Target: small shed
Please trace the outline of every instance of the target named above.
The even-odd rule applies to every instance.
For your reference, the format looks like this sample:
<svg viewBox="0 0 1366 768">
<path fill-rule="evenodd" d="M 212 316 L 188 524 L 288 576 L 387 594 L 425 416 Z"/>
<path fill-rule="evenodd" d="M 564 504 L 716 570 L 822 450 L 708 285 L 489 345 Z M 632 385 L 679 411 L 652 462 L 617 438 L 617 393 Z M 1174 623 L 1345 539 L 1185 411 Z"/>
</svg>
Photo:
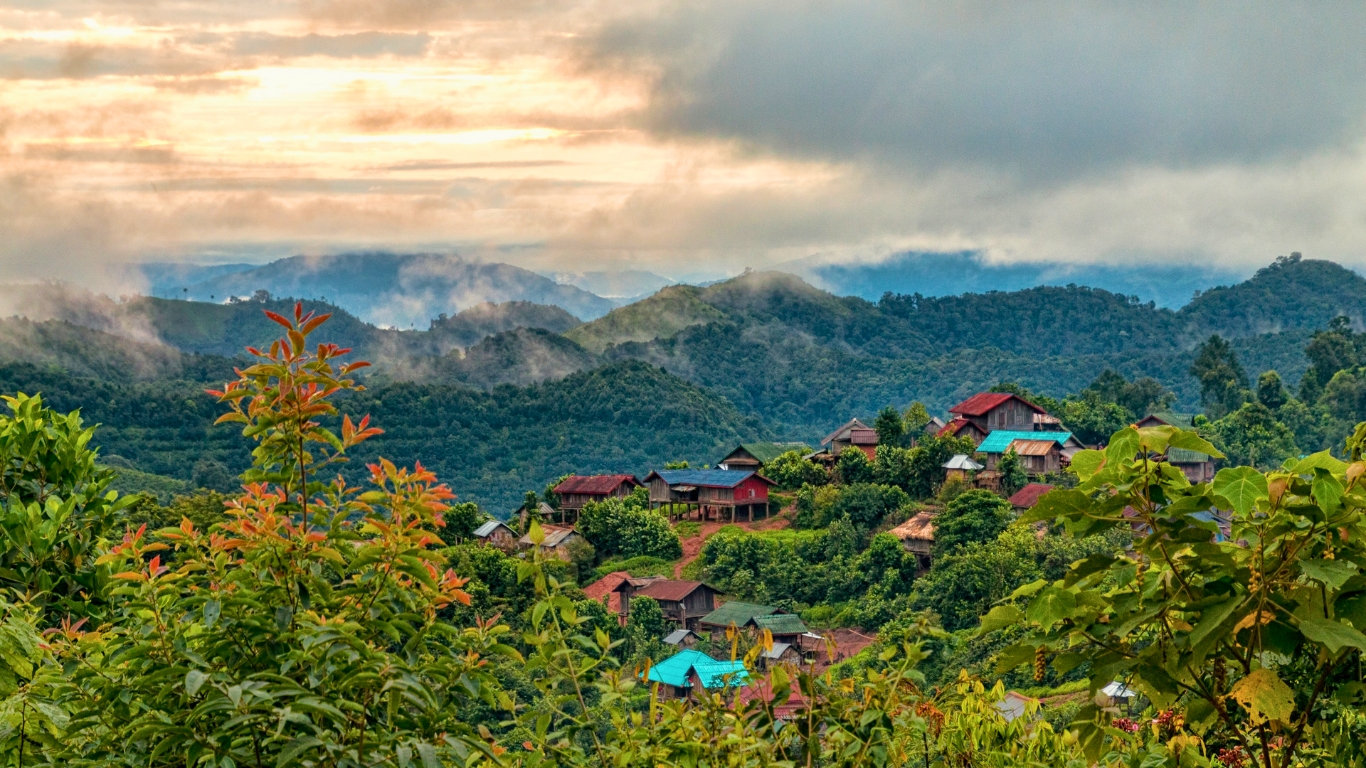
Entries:
<svg viewBox="0 0 1366 768">
<path fill-rule="evenodd" d="M 762 651 L 758 658 L 761 669 L 768 669 L 777 664 L 802 664 L 803 656 L 795 643 L 775 641 L 770 650 Z"/>
<path fill-rule="evenodd" d="M 977 472 L 984 469 L 984 466 L 965 454 L 956 454 L 941 466 L 946 472 L 946 479 L 966 480 L 969 473 Z"/>
<path fill-rule="evenodd" d="M 683 648 L 693 648 L 702 639 L 696 632 L 690 629 L 676 629 L 663 638 L 662 642 L 668 645 Z"/>
<path fill-rule="evenodd" d="M 1019 457 L 1021 468 L 1029 475 L 1040 475 L 1059 471 L 1062 466 L 1062 450 L 1060 444 L 1053 440 L 1041 439 L 1017 439 L 1010 444 L 1006 452 L 1014 451 Z"/>
<path fill-rule="evenodd" d="M 717 661 L 706 654 L 692 649 L 684 649 L 650 667 L 647 676 L 649 682 L 660 684 L 662 696 L 682 698 L 697 690 L 712 690 L 742 686 L 748 684 L 750 679 L 742 661 Z"/>
<path fill-rule="evenodd" d="M 1030 704 L 1037 704 L 1038 700 L 1015 691 L 1008 691 L 1002 701 L 995 704 L 995 708 L 1008 723 L 1026 714 Z"/>
<path fill-rule="evenodd" d="M 1132 700 L 1137 697 L 1137 693 L 1120 682 L 1116 681 L 1106 685 L 1099 694 L 1106 707 L 1127 707 Z"/>
<path fill-rule="evenodd" d="M 545 539 L 539 546 L 542 553 L 566 561 L 570 561 L 569 545 L 575 541 L 586 541 L 571 527 L 565 527 L 549 525 L 541 525 Z M 530 533 L 519 538 L 519 544 L 524 548 L 530 548 L 536 545 L 531 541 Z"/>
<path fill-rule="evenodd" d="M 934 528 L 933 521 L 936 511 L 926 509 L 921 511 L 905 522 L 892 529 L 889 533 L 901 541 L 904 549 L 915 555 L 917 563 L 917 575 L 928 571 L 932 562 L 932 552 L 934 540 Z"/>
<path fill-rule="evenodd" d="M 506 549 L 515 547 L 517 543 L 517 535 L 510 527 L 500 520 L 488 520 L 472 532 L 472 537 L 480 543 L 491 545 Z"/>
</svg>

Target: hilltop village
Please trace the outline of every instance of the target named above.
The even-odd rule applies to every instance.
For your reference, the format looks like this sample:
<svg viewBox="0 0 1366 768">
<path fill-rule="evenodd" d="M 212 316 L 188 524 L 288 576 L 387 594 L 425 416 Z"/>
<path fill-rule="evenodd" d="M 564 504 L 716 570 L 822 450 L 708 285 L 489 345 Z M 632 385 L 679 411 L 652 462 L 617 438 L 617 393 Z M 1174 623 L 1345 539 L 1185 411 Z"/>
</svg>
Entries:
<svg viewBox="0 0 1366 768">
<path fill-rule="evenodd" d="M 915 456 L 923 467 L 904 467 L 905 480 L 930 486 L 928 502 L 888 505 L 886 516 L 860 519 L 873 535 L 897 542 L 908 581 L 925 576 L 934 567 L 938 516 L 959 499 L 1021 515 L 1057 486 L 1076 483 L 1066 471 L 1077 451 L 1104 446 L 1085 445 L 1045 409 L 1012 392 L 981 392 L 949 408 L 947 420 L 927 415 L 915 405 L 904 414 L 884 411 L 872 425 L 854 417 L 825 436 L 816 448 L 800 443 L 744 442 L 704 469 L 671 464 L 641 478 L 630 474 L 569 475 L 549 485 L 543 494 L 532 493 L 510 521 L 488 519 L 470 532 L 470 540 L 511 553 L 538 549 L 543 557 L 584 565 L 592 561 L 614 518 L 643 510 L 667 520 L 683 541 L 683 556 L 670 563 L 650 555 L 606 562 L 581 581 L 584 596 L 602 606 L 620 627 L 633 626 L 633 612 L 647 611 L 666 655 L 651 666 L 647 676 L 669 696 L 685 698 L 701 691 L 734 686 L 746 673 L 744 664 L 734 659 L 737 645 L 763 644 L 755 662 L 759 671 L 781 662 L 824 668 L 849 658 L 877 640 L 876 627 L 810 626 L 790 600 L 750 602 L 709 581 L 695 566 L 710 533 L 811 528 L 816 497 L 894 480 L 891 466 Z M 1213 479 L 1215 461 L 1205 453 L 1171 447 L 1162 458 L 1196 483 Z M 1188 415 L 1160 411 L 1143 417 L 1135 426 L 1192 426 Z M 659 534 L 637 527 L 633 534 L 644 537 Z M 741 699 L 763 693 L 744 687 Z M 704 578 L 680 578 L 686 570 Z"/>
</svg>

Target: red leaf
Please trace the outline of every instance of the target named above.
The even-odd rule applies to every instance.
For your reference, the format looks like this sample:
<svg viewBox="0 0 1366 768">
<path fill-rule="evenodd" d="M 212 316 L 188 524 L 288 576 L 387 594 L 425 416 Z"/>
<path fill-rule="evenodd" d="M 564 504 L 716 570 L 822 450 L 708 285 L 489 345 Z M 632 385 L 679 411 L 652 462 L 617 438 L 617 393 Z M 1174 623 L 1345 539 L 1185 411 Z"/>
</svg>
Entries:
<svg viewBox="0 0 1366 768">
<path fill-rule="evenodd" d="M 264 313 L 270 319 L 288 329 L 293 328 L 293 325 L 284 317 L 270 310 L 265 310 Z"/>
<path fill-rule="evenodd" d="M 306 335 L 310 333 L 320 325 L 331 317 L 330 313 L 315 317 L 304 324 L 301 330 Z"/>
</svg>

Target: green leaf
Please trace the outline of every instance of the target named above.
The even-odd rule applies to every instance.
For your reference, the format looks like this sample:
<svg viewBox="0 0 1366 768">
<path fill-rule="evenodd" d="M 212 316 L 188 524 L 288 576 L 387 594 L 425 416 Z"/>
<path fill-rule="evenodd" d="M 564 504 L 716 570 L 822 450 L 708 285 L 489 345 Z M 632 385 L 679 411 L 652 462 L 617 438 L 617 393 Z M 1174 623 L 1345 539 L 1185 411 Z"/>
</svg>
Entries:
<svg viewBox="0 0 1366 768">
<path fill-rule="evenodd" d="M 1312 482 L 1312 492 L 1321 509 L 1327 514 L 1332 514 L 1337 510 L 1344 492 L 1344 485 L 1330 471 L 1321 467 L 1315 467 L 1314 472 L 1314 478 Z"/>
<path fill-rule="evenodd" d="M 1178 431 L 1169 438 L 1168 446 L 1172 448 L 1178 448 L 1200 452 L 1215 458 L 1226 458 L 1215 446 L 1192 431 Z"/>
<path fill-rule="evenodd" d="M 1022 523 L 1029 523 L 1050 520 L 1057 517 L 1073 517 L 1083 514 L 1094 506 L 1092 499 L 1084 492 L 1074 489 L 1054 490 L 1041 496 L 1035 506 L 1019 518 Z"/>
<path fill-rule="evenodd" d="M 212 628 L 221 614 L 221 602 L 216 599 L 212 599 L 205 602 L 202 613 L 205 627 Z"/>
<path fill-rule="evenodd" d="M 186 675 L 184 683 L 187 695 L 195 696 L 209 678 L 209 675 L 197 669 L 192 669 Z"/>
<path fill-rule="evenodd" d="M 1197 646 L 1224 624 L 1243 601 L 1243 597 L 1235 595 L 1224 601 L 1204 609 L 1200 620 L 1190 634 L 1189 641 L 1191 646 Z"/>
<path fill-rule="evenodd" d="M 1132 427 L 1127 427 L 1113 434 L 1105 450 L 1106 461 L 1111 464 L 1123 462 L 1131 462 L 1135 459 L 1141 448 L 1141 440 L 1138 431 Z"/>
<path fill-rule="evenodd" d="M 1332 455 L 1330 451 L 1324 450 L 1301 459 L 1291 468 L 1291 472 L 1298 475 L 1307 475 L 1313 473 L 1314 469 L 1321 468 L 1333 472 L 1344 472 L 1348 465 Z"/>
<path fill-rule="evenodd" d="M 1071 468 L 1083 482 L 1094 476 L 1106 463 L 1106 454 L 1101 451 L 1088 449 L 1077 452 L 1073 457 L 1070 466 Z"/>
<path fill-rule="evenodd" d="M 1268 498 L 1269 492 L 1267 480 L 1262 473 L 1251 467 L 1235 467 L 1220 469 L 1213 480 L 1212 489 L 1218 495 L 1224 497 L 1240 515 L 1247 516 L 1253 511 L 1258 500 Z"/>
<path fill-rule="evenodd" d="M 1030 620 L 1038 623 L 1044 627 L 1048 627 L 1070 616 L 1076 607 L 1075 596 L 1069 591 L 1055 587 L 1048 587 L 1032 600 L 1025 614 Z"/>
<path fill-rule="evenodd" d="M 1300 562 L 1301 570 L 1305 575 L 1324 584 L 1333 589 L 1340 589 L 1357 571 L 1357 564 L 1343 560 L 1329 560 L 1315 559 Z"/>
<path fill-rule="evenodd" d="M 1230 695 L 1248 711 L 1254 724 L 1270 721 L 1288 722 L 1294 711 L 1293 692 L 1278 676 L 1275 672 L 1267 668 L 1260 668 L 1238 681 L 1230 691 Z"/>
<path fill-rule="evenodd" d="M 417 742 L 415 746 L 424 768 L 442 768 L 441 764 L 437 757 L 435 749 L 432 745 L 424 742 Z"/>
<path fill-rule="evenodd" d="M 1306 638 L 1326 646 L 1332 654 L 1336 655 L 1344 646 L 1366 651 L 1366 634 L 1338 621 L 1318 618 L 1301 619 L 1299 629 Z"/>
<path fill-rule="evenodd" d="M 1014 606 L 1006 605 L 1000 605 L 991 609 L 989 613 L 982 618 L 978 633 L 980 635 L 986 634 L 995 630 L 1014 625 L 1020 622 L 1024 616 L 1022 612 Z"/>
<path fill-rule="evenodd" d="M 1001 650 L 996 657 L 996 670 L 998 674 L 1005 674 L 1034 659 L 1036 650 L 1034 646 L 1023 644 L 1018 644 Z"/>
</svg>

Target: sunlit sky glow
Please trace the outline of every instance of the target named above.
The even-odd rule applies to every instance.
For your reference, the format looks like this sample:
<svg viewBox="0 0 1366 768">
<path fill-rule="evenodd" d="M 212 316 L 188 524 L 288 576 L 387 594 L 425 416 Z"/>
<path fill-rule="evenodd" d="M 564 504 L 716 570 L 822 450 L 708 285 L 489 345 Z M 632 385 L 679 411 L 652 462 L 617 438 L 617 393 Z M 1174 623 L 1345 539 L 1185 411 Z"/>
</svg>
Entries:
<svg viewBox="0 0 1366 768">
<path fill-rule="evenodd" d="M 646 268 L 671 276 L 732 273 L 796 259 L 868 260 L 904 250 L 982 250 L 995 259 L 1253 265 L 1294 250 L 1359 266 L 1366 259 L 1366 14 L 1361 4 L 1059 4 L 715 2 L 668 3 L 379 1 L 25 0 L 0 5 L 0 266 L 6 276 L 99 280 L 102 265 L 141 260 L 252 260 L 363 247 L 456 251 L 547 269 Z"/>
</svg>

